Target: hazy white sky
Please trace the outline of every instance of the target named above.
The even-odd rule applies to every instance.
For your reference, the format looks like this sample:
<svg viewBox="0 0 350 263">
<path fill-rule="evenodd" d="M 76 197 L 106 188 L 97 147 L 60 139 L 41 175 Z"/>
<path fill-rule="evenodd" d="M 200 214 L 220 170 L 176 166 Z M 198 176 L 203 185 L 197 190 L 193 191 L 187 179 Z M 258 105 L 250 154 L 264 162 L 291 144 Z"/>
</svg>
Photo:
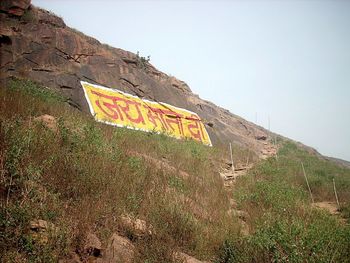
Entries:
<svg viewBox="0 0 350 263">
<path fill-rule="evenodd" d="M 151 56 L 151 63 L 159 69 L 188 83 L 193 92 L 215 103 L 248 120 L 255 122 L 257 115 L 257 123 L 267 128 L 269 115 L 272 131 L 302 142 L 315 148 L 323 154 L 340 158 L 350 161 L 350 1 L 332 0 L 297 0 L 293 1 L 283 0 L 207 1 L 163 0 L 154 1 L 140 0 L 121 1 L 103 0 L 32 0 L 33 4 L 52 11 L 63 17 L 67 24 L 110 45 L 134 52 L 139 51 L 142 56 Z"/>
</svg>

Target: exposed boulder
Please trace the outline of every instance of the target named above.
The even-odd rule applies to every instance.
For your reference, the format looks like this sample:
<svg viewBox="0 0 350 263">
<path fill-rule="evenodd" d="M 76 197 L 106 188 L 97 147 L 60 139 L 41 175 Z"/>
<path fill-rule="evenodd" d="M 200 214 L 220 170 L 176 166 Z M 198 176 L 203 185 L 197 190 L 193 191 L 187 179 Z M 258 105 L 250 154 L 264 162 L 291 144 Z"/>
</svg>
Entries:
<svg viewBox="0 0 350 263">
<path fill-rule="evenodd" d="M 262 133 L 258 133 L 255 137 L 257 141 L 258 140 L 265 141 L 267 138 L 267 134 Z"/>
<path fill-rule="evenodd" d="M 137 219 L 139 218 L 134 218 L 129 215 L 124 215 L 120 218 L 123 225 L 125 227 L 130 231 L 131 231 L 134 236 L 140 238 L 147 235 L 151 235 L 152 233 L 152 226 L 149 226 L 145 220 Z"/>
<path fill-rule="evenodd" d="M 34 122 L 39 122 L 41 123 L 49 129 L 56 133 L 58 132 L 58 125 L 55 117 L 54 117 L 50 115 L 44 114 L 46 115 L 37 116 L 39 117 L 34 118 Z"/>
<path fill-rule="evenodd" d="M 176 252 L 175 254 L 174 252 L 174 257 L 176 260 L 180 260 L 185 263 L 210 263 L 207 261 L 201 261 L 193 257 L 188 255 L 188 254 L 181 252 Z"/>
<path fill-rule="evenodd" d="M 113 234 L 108 243 L 108 245 L 105 251 L 103 252 L 102 257 L 97 259 L 96 262 L 101 263 L 132 263 L 134 259 L 135 253 L 135 248 L 133 244 L 127 239 L 116 234 Z"/>
<path fill-rule="evenodd" d="M 69 254 L 66 258 L 62 259 L 60 259 L 59 258 L 58 263 L 82 263 L 82 262 L 78 254 L 74 253 L 69 253 Z"/>
<path fill-rule="evenodd" d="M 34 220 L 30 222 L 30 229 L 36 232 L 45 232 L 51 229 L 51 230 L 56 228 L 55 227 L 53 223 L 50 223 L 44 220 L 38 219 L 40 220 Z"/>
<path fill-rule="evenodd" d="M 102 246 L 101 242 L 98 237 L 94 234 L 92 233 L 88 233 L 85 239 L 84 248 L 84 253 L 90 256 L 99 257 L 101 254 Z"/>
<path fill-rule="evenodd" d="M 32 238 L 41 243 L 45 244 L 49 241 L 49 237 L 57 235 L 59 229 L 52 223 L 40 219 L 38 220 L 34 220 L 30 222 L 30 226 L 31 234 Z"/>
</svg>

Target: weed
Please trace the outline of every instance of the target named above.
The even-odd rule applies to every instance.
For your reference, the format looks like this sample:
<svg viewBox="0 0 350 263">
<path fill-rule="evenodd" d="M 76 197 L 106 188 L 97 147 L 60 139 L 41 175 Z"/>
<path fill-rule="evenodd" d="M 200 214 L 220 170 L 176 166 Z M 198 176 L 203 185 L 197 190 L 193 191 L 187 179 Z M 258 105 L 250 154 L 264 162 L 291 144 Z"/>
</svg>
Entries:
<svg viewBox="0 0 350 263">
<path fill-rule="evenodd" d="M 142 69 L 146 69 L 147 68 L 147 64 L 148 64 L 150 60 L 150 56 L 147 56 L 147 58 L 142 56 L 141 57 L 138 50 L 136 55 L 137 61 L 137 66 Z"/>
<path fill-rule="evenodd" d="M 258 262 L 285 261 L 296 262 L 313 261 L 326 262 L 331 261 L 346 262 L 349 240 L 349 228 L 325 213 L 311 208 L 300 165 L 303 161 L 316 200 L 332 200 L 333 196 L 331 180 L 335 178 L 343 215 L 348 215 L 349 193 L 349 170 L 338 167 L 291 144 L 287 144 L 281 148 L 278 160 L 270 159 L 259 164 L 246 176 L 238 179 L 234 194 L 240 208 L 248 212 L 247 224 L 252 231 L 250 237 L 239 236 L 240 225 L 235 217 L 228 214 L 229 204 L 227 194 L 217 173 L 222 156 L 227 155 L 227 149 L 208 147 L 190 140 L 181 141 L 162 135 L 112 127 L 97 123 L 92 118 L 65 106 L 64 98 L 32 82 L 13 80 L 8 88 L 0 89 L 0 202 L 0 257 L 9 262 L 56 262 L 70 251 L 81 251 L 86 232 L 96 232 L 104 245 L 112 233 L 118 232 L 133 239 L 137 251 L 136 262 L 173 262 L 173 251 L 182 251 L 204 260 L 217 259 L 217 262 Z M 42 219 L 54 224 L 59 230 L 56 236 L 49 236 L 47 244 L 39 244 L 30 234 L 28 227 L 30 220 Z M 151 225 L 153 234 L 137 239 L 131 230 L 123 229 L 118 218 L 124 214 L 144 219 Z M 43 113 L 57 117 L 58 132 L 53 132 L 39 123 L 32 122 L 33 118 Z M 233 146 L 235 161 L 245 164 L 250 152 Z"/>
<path fill-rule="evenodd" d="M 346 170 L 307 152 L 291 143 L 287 143 L 280 149 L 278 161 L 272 158 L 259 164 L 244 178 L 239 179 L 235 195 L 239 206 L 249 213 L 248 223 L 254 232 L 251 236 L 234 242 L 229 245 L 228 251 L 235 252 L 231 258 L 237 257 L 237 262 L 326 262 L 335 261 L 350 262 L 347 254 L 349 250 L 348 242 L 350 229 L 348 225 L 343 225 L 335 218 L 326 212 L 316 210 L 310 207 L 307 189 L 300 166 L 301 161 L 305 164 L 311 187 L 315 197 L 319 200 L 332 197 L 332 186 L 330 173 L 340 175 L 337 179 L 343 189 L 344 185 L 350 185 Z M 341 194 L 345 200 L 349 201 L 346 191 L 341 190 Z M 224 263 L 226 258 L 230 258 L 224 253 L 220 258 Z M 228 245 L 224 243 L 223 250 Z M 239 246 L 245 249 L 239 250 Z"/>
<path fill-rule="evenodd" d="M 221 248 L 220 247 L 219 258 L 217 262 L 218 263 L 233 263 L 237 262 L 236 249 L 234 243 L 233 243 L 229 240 L 225 240 Z"/>
<path fill-rule="evenodd" d="M 180 178 L 173 176 L 174 177 L 170 177 L 168 183 L 169 187 L 175 188 L 175 189 L 181 193 L 184 193 L 189 190 L 185 188 L 187 187 L 186 186 L 184 180 Z"/>
<path fill-rule="evenodd" d="M 20 91 L 24 94 L 28 95 L 31 97 L 37 98 L 48 103 L 58 102 L 62 102 L 66 101 L 66 99 L 58 93 L 54 92 L 48 88 L 46 88 L 35 83 L 29 80 L 10 79 L 9 84 L 9 89 L 13 91 Z"/>
<path fill-rule="evenodd" d="M 130 167 L 133 171 L 137 171 L 140 170 L 142 165 L 141 161 L 142 160 L 138 157 L 133 156 L 128 159 L 128 163 Z"/>
</svg>

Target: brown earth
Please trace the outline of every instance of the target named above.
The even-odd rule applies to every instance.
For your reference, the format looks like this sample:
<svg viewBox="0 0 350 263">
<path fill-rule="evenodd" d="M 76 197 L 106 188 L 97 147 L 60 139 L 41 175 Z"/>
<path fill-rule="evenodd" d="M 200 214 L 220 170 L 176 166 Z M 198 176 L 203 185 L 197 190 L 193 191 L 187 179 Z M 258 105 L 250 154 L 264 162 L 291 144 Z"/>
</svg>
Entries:
<svg viewBox="0 0 350 263">
<path fill-rule="evenodd" d="M 58 91 L 65 95 L 71 105 L 83 111 L 88 112 L 88 106 L 85 100 L 80 82 L 82 80 L 121 90 L 143 98 L 164 102 L 196 112 L 203 120 L 214 145 L 225 144 L 230 141 L 242 146 L 248 147 L 259 156 L 265 154 L 262 149 L 266 148 L 266 143 L 272 136 L 268 131 L 233 114 L 228 111 L 200 98 L 190 90 L 187 84 L 158 70 L 147 61 L 130 52 L 102 44 L 97 40 L 66 26 L 62 19 L 47 11 L 29 5 L 28 1 L 8 1 L 1 1 L 0 53 L 1 51 L 0 79 L 5 82 L 9 77 L 26 78 Z"/>
<path fill-rule="evenodd" d="M 313 203 L 313 206 L 320 209 L 323 209 L 329 212 L 330 214 L 335 215 L 339 215 L 340 213 L 336 203 L 332 202 L 328 202 L 324 201 L 325 202 L 319 202 Z"/>
</svg>

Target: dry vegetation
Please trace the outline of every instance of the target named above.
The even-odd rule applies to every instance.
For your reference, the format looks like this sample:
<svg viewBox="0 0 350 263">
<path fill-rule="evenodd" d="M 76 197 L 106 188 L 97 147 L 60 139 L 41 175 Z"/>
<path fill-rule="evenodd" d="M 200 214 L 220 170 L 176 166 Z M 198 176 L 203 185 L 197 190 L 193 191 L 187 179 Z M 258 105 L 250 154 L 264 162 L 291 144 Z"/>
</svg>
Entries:
<svg viewBox="0 0 350 263">
<path fill-rule="evenodd" d="M 205 258 L 212 257 L 226 236 L 240 232 L 235 219 L 227 217 L 228 200 L 216 167 L 212 159 L 219 155 L 218 151 L 191 141 L 179 141 L 160 135 L 115 128 L 95 123 L 92 118 L 83 115 L 63 103 L 64 99 L 29 82 L 13 81 L 11 89 L 1 89 L 1 131 L 0 136 L 2 165 L 1 170 L 2 201 L 1 222 L 4 234 L 1 238 L 1 251 L 7 259 L 14 258 L 21 254 L 30 259 L 41 257 L 44 263 L 47 256 L 62 257 L 69 251 L 78 250 L 86 233 L 90 231 L 95 232 L 104 242 L 115 231 L 134 240 L 142 262 L 147 259 L 151 262 L 171 261 L 172 250 L 179 250 Z M 30 219 L 42 219 L 50 221 L 62 230 L 58 240 L 52 240 L 52 246 L 38 247 L 26 232 Z M 146 220 L 154 229 L 154 234 L 142 240 L 134 239 L 132 232 L 120 225 L 119 216 L 126 214 Z M 54 132 L 39 122 L 34 122 L 33 117 L 48 113 L 58 119 L 58 131 Z"/>
<path fill-rule="evenodd" d="M 300 159 L 304 162 L 316 200 L 333 200 L 331 180 L 334 176 L 338 185 L 339 196 L 343 204 L 344 217 L 348 212 L 350 200 L 349 192 L 350 180 L 349 171 L 311 155 L 288 143 L 280 152 L 278 160 L 272 159 L 262 162 L 236 184 L 234 193 L 226 193 L 218 172 L 223 153 L 220 149 L 207 147 L 192 141 L 180 141 L 161 135 L 116 128 L 96 123 L 93 119 L 69 107 L 60 96 L 31 82 L 14 80 L 7 88 L 0 88 L 0 198 L 1 202 L 0 219 L 0 257 L 2 262 L 56 262 L 73 251 L 81 251 L 85 234 L 94 231 L 104 244 L 113 232 L 132 239 L 137 251 L 136 262 L 175 262 L 171 254 L 175 251 L 182 251 L 201 259 L 223 262 L 349 262 L 350 231 L 348 226 L 325 212 L 311 209 L 300 167 Z M 27 228 L 32 219 L 42 219 L 55 224 L 59 230 L 44 243 L 33 238 Z M 247 221 L 252 234 L 246 237 L 241 236 L 239 220 L 226 212 L 229 208 L 229 195 L 234 196 L 239 206 L 249 214 Z M 125 214 L 145 220 L 152 228 L 152 233 L 140 238 L 120 221 L 120 217 Z M 32 119 L 43 114 L 49 114 L 56 117 L 58 125 L 57 132 Z M 238 163 L 245 163 L 250 152 L 235 148 Z"/>
<path fill-rule="evenodd" d="M 350 234 L 349 219 L 350 197 L 350 171 L 318 156 L 309 153 L 290 142 L 285 142 L 278 153 L 278 158 L 271 158 L 255 166 L 247 176 L 240 177 L 236 185 L 236 190 L 233 194 L 238 202 L 238 206 L 246 211 L 249 215 L 247 222 L 252 233 L 247 239 L 235 239 L 225 245 L 226 262 L 350 262 Z M 337 187 L 338 194 L 341 202 L 341 216 L 330 215 L 328 211 L 313 208 L 301 165 L 303 161 L 313 196 L 316 202 L 327 201 L 336 204 L 332 180 L 334 177 Z"/>
</svg>

